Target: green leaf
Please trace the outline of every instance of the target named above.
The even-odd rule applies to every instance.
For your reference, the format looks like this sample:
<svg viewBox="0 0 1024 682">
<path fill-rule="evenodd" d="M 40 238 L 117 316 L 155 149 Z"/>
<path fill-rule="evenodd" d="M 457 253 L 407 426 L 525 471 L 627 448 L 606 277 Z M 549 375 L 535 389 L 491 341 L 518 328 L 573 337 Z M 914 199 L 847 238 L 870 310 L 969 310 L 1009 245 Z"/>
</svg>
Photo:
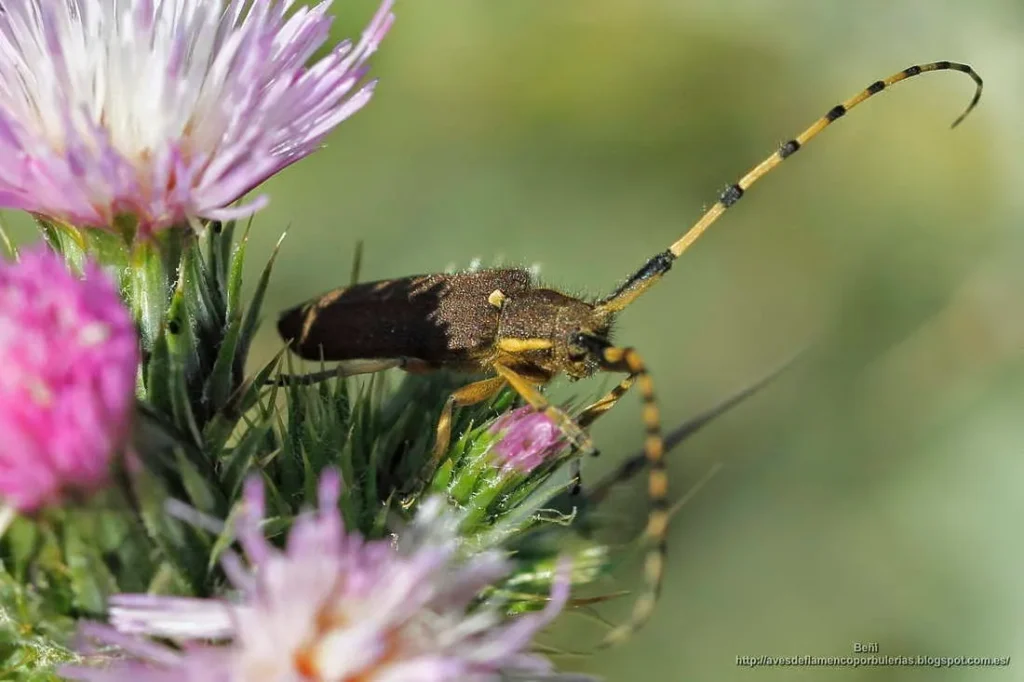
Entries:
<svg viewBox="0 0 1024 682">
<path fill-rule="evenodd" d="M 228 262 L 229 266 L 224 273 L 225 280 L 224 284 L 227 293 L 226 302 L 226 310 L 229 315 L 237 315 L 240 311 L 244 265 L 251 225 L 251 220 L 247 225 Z"/>
<path fill-rule="evenodd" d="M 236 220 L 225 222 L 212 222 L 207 230 L 210 241 L 211 268 L 217 280 L 218 289 L 224 299 L 228 301 L 229 264 L 231 260 L 231 251 L 234 246 L 234 234 L 236 226 Z M 245 233 L 247 234 L 254 220 L 251 216 L 247 222 Z M 240 241 L 245 241 L 244 235 Z"/>
<path fill-rule="evenodd" d="M 42 539 L 36 525 L 28 519 L 17 517 L 11 524 L 3 536 L 5 548 L 4 563 L 10 571 L 12 575 L 23 581 L 27 579 L 29 566 L 39 551 Z"/>
<path fill-rule="evenodd" d="M 117 583 L 104 562 L 103 557 L 93 535 L 86 527 L 97 519 L 80 511 L 77 522 L 66 523 L 63 528 L 63 549 L 76 607 L 88 613 L 98 616 L 105 612 L 106 600 L 109 595 L 117 591 Z"/>
<path fill-rule="evenodd" d="M 240 336 L 241 322 L 236 315 L 229 323 L 211 372 L 207 379 L 204 392 L 208 397 L 208 402 L 211 410 L 217 413 L 224 407 L 234 390 L 234 378 L 237 360 L 238 345 Z"/>
<path fill-rule="evenodd" d="M 155 594 L 189 594 L 189 589 L 187 583 L 183 581 L 180 573 L 170 563 L 161 563 L 151 574 L 152 576 L 148 584 L 140 592 Z"/>
<path fill-rule="evenodd" d="M 185 312 L 184 294 L 180 285 L 175 291 L 168 309 L 164 328 L 170 362 L 170 375 L 168 380 L 172 414 L 176 425 L 193 438 L 192 444 L 201 448 L 202 438 L 190 400 L 187 371 L 192 352 L 191 333 L 189 321 Z"/>
<path fill-rule="evenodd" d="M 117 268 L 123 278 L 123 270 L 129 259 L 130 247 L 121 236 L 101 229 L 85 228 L 79 231 L 82 245 L 92 258 L 103 264 Z"/>
<path fill-rule="evenodd" d="M 14 241 L 11 238 L 6 227 L 4 226 L 2 221 L 0 221 L 0 241 L 7 252 L 8 257 L 14 261 L 18 261 L 18 248 Z"/>
<path fill-rule="evenodd" d="M 144 397 L 156 412 L 171 417 L 173 412 L 171 377 L 171 360 L 169 348 L 165 334 L 160 334 L 153 343 L 146 367 L 145 392 Z"/>
<path fill-rule="evenodd" d="M 38 215 L 34 216 L 36 224 L 46 242 L 56 253 L 61 254 L 65 261 L 73 270 L 81 272 L 85 256 L 85 246 L 84 239 L 79 231 L 72 226 L 47 219 Z"/>
<path fill-rule="evenodd" d="M 209 452 L 218 453 L 222 451 L 230 437 L 236 430 L 239 420 L 259 403 L 263 387 L 270 381 L 270 377 L 277 371 L 283 353 L 283 349 L 251 378 L 243 382 L 229 399 L 207 424 L 204 430 L 204 438 Z M 268 404 L 274 405 L 279 387 L 272 385 Z"/>
<path fill-rule="evenodd" d="M 273 431 L 273 423 L 269 417 L 265 422 L 257 426 L 250 426 L 231 451 L 222 467 L 223 489 L 232 497 L 236 497 L 240 492 L 243 482 L 256 461 L 260 453 L 260 448 L 264 445 L 267 434 Z"/>
<path fill-rule="evenodd" d="M 78 657 L 67 646 L 73 635 L 74 621 L 58 611 L 54 611 L 33 589 L 27 587 L 0 567 L 0 679 L 13 682 L 59 682 L 53 670 L 61 664 L 76 661 Z"/>
<path fill-rule="evenodd" d="M 175 453 L 179 472 L 191 506 L 205 513 L 215 516 L 220 516 L 226 513 L 228 505 L 216 485 L 216 480 L 199 471 L 185 454 L 183 448 L 176 448 Z"/>
<path fill-rule="evenodd" d="M 131 307 L 139 328 L 143 349 L 153 349 L 163 332 L 163 320 L 170 294 L 168 273 L 165 262 L 154 244 L 138 244 L 131 255 L 128 272 L 126 298 Z"/>
<path fill-rule="evenodd" d="M 206 250 L 197 249 L 199 256 L 196 260 L 200 276 L 196 283 L 203 296 L 205 304 L 215 311 L 218 324 L 223 325 L 227 317 L 227 304 L 226 293 L 222 285 L 220 270 L 223 266 L 218 262 L 220 250 L 220 246 L 213 241 L 215 235 L 212 227 L 208 227 L 205 231 L 206 239 Z"/>
<path fill-rule="evenodd" d="M 236 528 L 239 515 L 242 513 L 242 504 L 236 504 L 225 521 L 223 530 L 218 535 L 215 539 L 211 548 L 208 565 L 208 570 L 212 572 L 220 561 L 225 552 L 233 545 L 236 539 Z"/>
<path fill-rule="evenodd" d="M 227 319 L 224 302 L 214 286 L 210 286 L 214 279 L 209 272 L 200 249 L 195 245 L 183 262 L 182 268 L 187 268 L 185 278 L 187 301 L 187 309 L 191 316 L 193 325 L 197 330 L 197 339 L 202 362 L 201 367 L 205 370 L 210 363 L 206 362 L 206 358 L 216 353 L 222 331 Z M 209 344 L 209 348 L 204 348 L 202 344 Z"/>
<path fill-rule="evenodd" d="M 195 530 L 184 526 L 177 520 L 167 514 L 165 506 L 167 495 L 152 479 L 141 477 L 134 482 L 133 496 L 138 502 L 138 515 L 147 535 L 159 551 L 159 555 L 166 566 L 162 571 L 173 570 L 183 585 L 187 586 L 186 593 L 202 597 L 208 591 L 206 559 L 208 548 Z"/>
<path fill-rule="evenodd" d="M 136 416 L 133 422 L 133 445 L 142 458 L 147 470 L 157 476 L 166 485 L 177 493 L 184 493 L 184 489 L 180 487 L 177 469 L 177 450 L 186 453 L 191 461 L 201 469 L 206 468 L 207 457 L 202 450 L 189 442 L 189 438 L 172 421 L 171 414 L 162 414 L 145 402 L 138 402 L 136 410 Z"/>
<path fill-rule="evenodd" d="M 236 370 L 241 373 L 259 323 L 263 302 L 270 278 L 274 263 L 286 234 L 285 232 L 278 240 L 261 274 L 250 302 L 242 326 L 236 356 Z M 233 271 L 232 276 L 232 284 L 237 280 Z M 240 281 L 240 274 L 237 278 Z"/>
</svg>

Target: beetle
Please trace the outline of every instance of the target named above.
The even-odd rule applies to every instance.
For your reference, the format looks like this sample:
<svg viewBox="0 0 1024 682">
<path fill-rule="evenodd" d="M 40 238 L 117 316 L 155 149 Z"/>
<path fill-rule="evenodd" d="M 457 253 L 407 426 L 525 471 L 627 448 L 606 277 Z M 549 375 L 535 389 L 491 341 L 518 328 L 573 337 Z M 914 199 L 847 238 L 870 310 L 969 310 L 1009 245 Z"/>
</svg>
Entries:
<svg viewBox="0 0 1024 682">
<path fill-rule="evenodd" d="M 616 316 L 663 277 L 682 254 L 754 184 L 857 105 L 901 81 L 932 71 L 953 70 L 970 75 L 976 86 L 974 97 L 952 126 L 958 125 L 979 102 L 984 82 L 968 64 L 942 61 L 912 66 L 876 82 L 831 109 L 722 192 L 715 203 L 668 249 L 653 256 L 607 296 L 590 302 L 536 284 L 527 269 L 507 268 L 448 274 L 432 274 L 359 284 L 336 289 L 282 313 L 277 329 L 292 351 L 304 359 L 342 362 L 330 375 L 352 375 L 397 368 L 410 372 L 443 370 L 491 375 L 457 389 L 445 402 L 437 427 L 430 465 L 439 465 L 449 446 L 453 408 L 483 402 L 509 385 L 531 406 L 548 414 L 580 452 L 595 452 L 585 429 L 614 405 L 636 383 L 642 400 L 650 509 L 644 536 L 648 547 L 644 565 L 646 591 L 637 598 L 628 621 L 606 634 L 602 647 L 624 640 L 647 621 L 659 596 L 663 575 L 669 514 L 667 474 L 654 384 L 637 349 L 611 344 L 610 333 Z M 561 373 L 572 379 L 583 379 L 598 372 L 613 372 L 627 375 L 616 387 L 573 419 L 545 398 L 539 389 Z"/>
</svg>

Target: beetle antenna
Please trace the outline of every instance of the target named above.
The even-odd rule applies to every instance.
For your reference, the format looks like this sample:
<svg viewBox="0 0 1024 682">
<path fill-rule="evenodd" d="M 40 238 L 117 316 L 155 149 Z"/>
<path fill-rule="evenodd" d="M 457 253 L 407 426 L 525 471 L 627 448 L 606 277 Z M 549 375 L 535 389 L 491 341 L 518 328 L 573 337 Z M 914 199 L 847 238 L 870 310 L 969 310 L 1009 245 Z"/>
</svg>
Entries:
<svg viewBox="0 0 1024 682">
<path fill-rule="evenodd" d="M 625 308 L 663 276 L 671 267 L 674 261 L 700 238 L 707 229 L 728 209 L 735 205 L 752 185 L 806 145 L 829 126 L 848 112 L 871 97 L 902 81 L 931 71 L 954 70 L 967 74 L 976 84 L 975 93 L 967 107 L 954 121 L 951 127 L 958 126 L 976 106 L 982 94 L 983 80 L 969 65 L 947 61 L 940 61 L 909 67 L 884 79 L 875 81 L 852 97 L 834 107 L 794 138 L 784 143 L 770 156 L 749 171 L 736 183 L 726 188 L 713 206 L 706 211 L 696 223 L 665 251 L 654 256 L 610 295 L 597 303 L 598 310 L 608 314 L 617 312 Z"/>
</svg>

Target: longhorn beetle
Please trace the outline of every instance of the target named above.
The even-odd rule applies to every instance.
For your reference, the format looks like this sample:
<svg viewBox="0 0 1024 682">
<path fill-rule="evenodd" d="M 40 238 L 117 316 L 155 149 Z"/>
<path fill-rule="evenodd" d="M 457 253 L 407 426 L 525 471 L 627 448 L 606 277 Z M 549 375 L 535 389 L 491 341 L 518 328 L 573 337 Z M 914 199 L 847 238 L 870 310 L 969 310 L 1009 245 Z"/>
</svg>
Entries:
<svg viewBox="0 0 1024 682">
<path fill-rule="evenodd" d="M 969 65 L 945 61 L 912 66 L 875 83 L 836 106 L 722 192 L 714 205 L 666 251 L 656 254 L 609 295 L 591 303 L 535 284 L 527 270 L 511 268 L 452 274 L 431 274 L 342 287 L 282 313 L 277 330 L 299 356 L 312 360 L 343 362 L 335 371 L 318 375 L 354 375 L 398 367 L 413 373 L 441 369 L 493 375 L 456 390 L 446 401 L 437 427 L 431 465 L 438 465 L 449 447 L 453 407 L 482 403 L 509 385 L 531 405 L 555 421 L 578 450 L 595 452 L 585 429 L 623 396 L 635 381 L 639 386 L 646 437 L 644 447 L 649 467 L 648 491 L 651 505 L 644 536 L 647 548 L 644 570 L 647 591 L 636 599 L 630 619 L 607 634 L 601 647 L 620 642 L 645 623 L 654 608 L 662 582 L 668 520 L 668 483 L 658 409 L 652 380 L 637 350 L 613 345 L 608 339 L 614 317 L 657 282 L 699 237 L 755 183 L 857 105 L 897 83 L 929 71 L 954 70 L 970 75 L 977 87 L 967 108 L 952 124 L 956 127 L 979 102 L 983 81 Z M 599 371 L 625 373 L 626 377 L 606 395 L 582 411 L 575 421 L 545 398 L 538 388 L 562 373 L 573 379 L 585 378 Z"/>
</svg>

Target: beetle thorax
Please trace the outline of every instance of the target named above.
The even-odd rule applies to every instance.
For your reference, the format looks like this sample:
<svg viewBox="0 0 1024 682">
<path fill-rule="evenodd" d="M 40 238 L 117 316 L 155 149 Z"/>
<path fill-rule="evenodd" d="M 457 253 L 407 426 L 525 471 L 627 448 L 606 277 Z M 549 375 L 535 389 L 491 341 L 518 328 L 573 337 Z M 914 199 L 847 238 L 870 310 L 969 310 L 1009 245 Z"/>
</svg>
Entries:
<svg viewBox="0 0 1024 682">
<path fill-rule="evenodd" d="M 604 339 L 608 337 L 610 321 L 606 315 L 599 314 L 591 304 L 550 289 L 531 289 L 505 301 L 502 307 L 497 338 L 507 348 L 522 347 L 517 354 L 518 365 L 529 364 L 540 372 L 552 376 L 563 372 L 572 379 L 586 378 L 597 370 L 597 362 L 583 349 L 576 347 L 572 340 L 579 334 L 583 333 Z"/>
</svg>

